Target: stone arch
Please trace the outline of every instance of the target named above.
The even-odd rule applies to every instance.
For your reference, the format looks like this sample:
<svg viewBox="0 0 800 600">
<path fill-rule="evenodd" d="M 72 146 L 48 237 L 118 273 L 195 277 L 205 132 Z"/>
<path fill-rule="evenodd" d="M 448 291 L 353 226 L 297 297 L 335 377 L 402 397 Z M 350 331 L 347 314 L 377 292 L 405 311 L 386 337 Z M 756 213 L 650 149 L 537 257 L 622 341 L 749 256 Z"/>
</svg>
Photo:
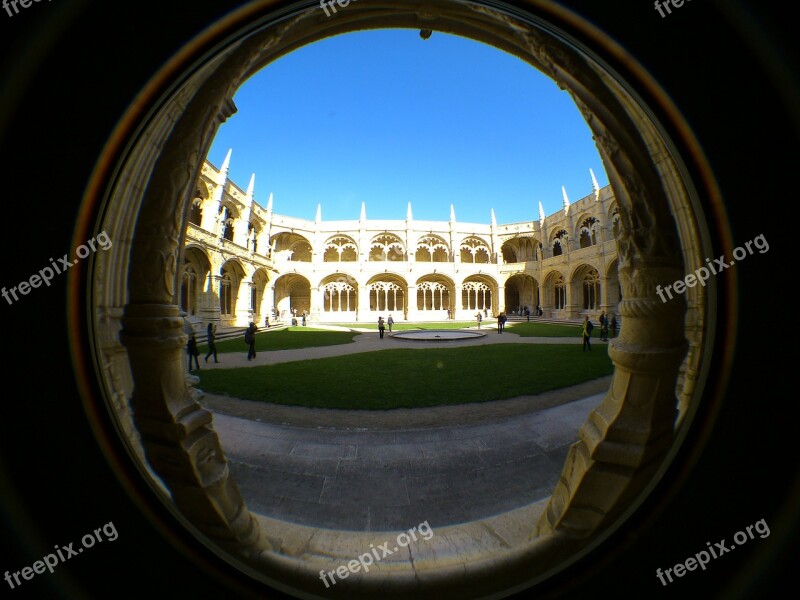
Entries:
<svg viewBox="0 0 800 600">
<path fill-rule="evenodd" d="M 241 285 L 245 277 L 245 269 L 239 259 L 230 259 L 223 264 L 220 269 L 220 278 L 218 294 L 220 301 L 220 307 L 221 323 L 228 325 L 234 325 L 237 317 L 236 308 L 238 304 Z"/>
<path fill-rule="evenodd" d="M 539 286 L 539 282 L 530 274 L 520 273 L 509 277 L 505 284 L 505 302 L 506 312 L 513 314 L 523 314 L 526 308 L 532 313 L 541 302 Z"/>
<path fill-rule="evenodd" d="M 499 302 L 497 301 L 499 288 L 497 282 L 491 277 L 478 274 L 467 277 L 461 285 L 461 290 L 459 302 L 459 308 L 463 311 L 467 311 L 467 317 L 472 317 L 475 311 L 481 311 L 485 314 L 496 314 L 498 310 Z"/>
<path fill-rule="evenodd" d="M 337 272 L 322 279 L 319 286 L 322 297 L 322 305 L 320 309 L 324 318 L 329 319 L 333 316 L 339 317 L 343 320 L 355 320 L 358 308 L 358 282 L 354 277 L 346 273 Z"/>
<path fill-rule="evenodd" d="M 300 274 L 290 273 L 281 276 L 276 279 L 274 285 L 274 306 L 282 320 L 290 320 L 293 314 L 300 315 L 305 311 L 310 314 L 312 309 L 311 300 L 311 286 L 309 280 Z"/>
<path fill-rule="evenodd" d="M 462 263 L 476 263 L 487 264 L 491 262 L 491 247 L 484 239 L 478 236 L 469 236 L 462 241 L 460 247 L 460 258 Z"/>
<path fill-rule="evenodd" d="M 276 263 L 287 262 L 311 262 L 313 253 L 311 243 L 305 236 L 291 232 L 282 232 L 273 235 L 271 239 L 272 247 L 272 256 Z"/>
<path fill-rule="evenodd" d="M 391 273 L 385 273 L 374 276 L 367 282 L 366 289 L 369 295 L 369 310 L 374 313 L 385 313 L 393 311 L 404 315 L 408 315 L 408 285 L 405 279 L 399 275 Z"/>
<path fill-rule="evenodd" d="M 578 244 L 579 248 L 585 248 L 597 245 L 599 241 L 598 230 L 600 223 L 598 219 L 591 215 L 585 215 L 579 219 L 576 228 L 576 236 L 578 240 Z"/>
<path fill-rule="evenodd" d="M 562 272 L 558 270 L 552 270 L 544 278 L 543 292 L 541 296 L 541 303 L 544 315 L 549 318 L 563 318 L 569 297 L 568 292 L 567 281 Z"/>
<path fill-rule="evenodd" d="M 449 244 L 441 236 L 432 233 L 421 237 L 418 241 L 416 246 L 415 257 L 416 262 L 449 262 L 450 252 Z"/>
<path fill-rule="evenodd" d="M 113 272 L 110 277 L 93 279 L 97 297 L 124 309 L 120 337 L 136 386 L 122 390 L 111 375 L 101 374 L 104 389 L 129 397 L 138 430 L 149 432 L 140 440 L 159 485 L 170 491 L 167 501 L 232 561 L 268 579 L 291 573 L 291 585 L 309 593 L 318 590 L 318 561 L 286 551 L 286 546 L 262 533 L 230 477 L 209 414 L 192 400 L 179 365 L 185 339 L 176 301 L 176 278 L 180 236 L 194 181 L 220 121 L 232 114 L 231 95 L 252 73 L 284 53 L 327 36 L 365 28 L 398 27 L 441 30 L 464 35 L 512 53 L 550 76 L 575 99 L 598 143 L 603 163 L 620 204 L 619 273 L 625 298 L 619 307 L 627 326 L 608 349 L 616 367 L 613 384 L 601 406 L 593 412 L 567 458 L 561 481 L 522 549 L 487 550 L 478 543 L 458 548 L 457 578 L 421 578 L 417 570 L 372 573 L 358 580 L 361 591 L 391 598 L 407 596 L 407 581 L 432 595 L 444 589 L 455 598 L 479 590 L 497 591 L 493 582 L 502 581 L 504 590 L 531 584 L 572 559 L 616 523 L 660 471 L 674 440 L 678 367 L 686 355 L 683 299 L 662 306 L 654 292 L 656 284 L 668 285 L 712 255 L 706 225 L 692 184 L 680 178 L 685 171 L 637 98 L 598 61 L 532 12 L 535 4 L 525 1 L 513 16 L 479 0 L 468 4 L 431 0 L 424 12 L 409 3 L 389 0 L 377 12 L 368 4 L 353 3 L 335 19 L 319 19 L 318 6 L 250 33 L 221 49 L 216 61 L 197 68 L 163 104 L 127 154 L 113 157 L 128 178 L 125 185 L 114 184 L 104 166 L 93 177 L 108 187 L 109 208 L 102 222 L 115 239 L 133 240 L 130 245 L 98 258 L 96 264 Z M 687 325 L 697 330 L 687 371 L 694 380 L 705 361 L 711 292 Z M 592 40 L 604 39 L 590 25 L 571 15 L 569 23 Z M 537 13 L 557 22 L 564 12 L 550 12 L 550 5 L 535 3 Z M 239 12 L 226 21 L 226 27 L 245 27 Z M 105 337 L 108 326 L 94 317 L 94 331 Z M 137 220 L 113 220 L 127 210 L 138 216 Z M 694 402 L 702 392 L 699 385 L 686 402 Z M 128 274 L 125 285 L 117 284 L 120 271 Z M 642 71 L 625 73 L 648 80 Z M 479 533 L 464 523 L 464 532 Z M 686 133 L 692 151 L 698 147 Z"/>
<path fill-rule="evenodd" d="M 385 232 L 373 237 L 370 243 L 369 257 L 369 261 L 376 261 L 380 262 L 393 261 L 404 261 L 406 253 L 404 244 L 400 237 L 392 233 Z"/>
<path fill-rule="evenodd" d="M 550 246 L 552 250 L 552 256 L 561 256 L 566 252 L 569 241 L 568 232 L 564 228 L 560 229 L 557 229 L 551 236 Z"/>
<path fill-rule="evenodd" d="M 352 237 L 342 234 L 337 234 L 327 239 L 323 247 L 323 262 L 354 262 L 358 260 L 358 245 Z"/>
<path fill-rule="evenodd" d="M 440 274 L 432 273 L 424 276 L 418 279 L 416 283 L 417 294 L 415 307 L 419 314 L 435 317 L 440 316 L 443 311 L 445 314 L 448 309 L 455 310 L 455 283 L 448 277 Z"/>
<path fill-rule="evenodd" d="M 505 263 L 512 263 L 534 261 L 538 260 L 541 256 L 540 242 L 535 236 L 516 236 L 505 241 L 501 247 L 501 252 Z"/>
<path fill-rule="evenodd" d="M 184 262 L 180 290 L 180 307 L 190 317 L 199 317 L 203 304 L 205 284 L 211 271 L 211 260 L 206 251 L 202 247 L 195 245 L 189 245 L 185 248 L 183 258 Z"/>
<path fill-rule="evenodd" d="M 263 323 L 265 319 L 269 314 L 270 309 L 269 302 L 266 297 L 269 287 L 270 278 L 269 273 L 265 268 L 260 267 L 255 270 L 252 277 L 251 296 L 250 304 L 253 315 L 253 320 L 256 324 Z"/>
</svg>

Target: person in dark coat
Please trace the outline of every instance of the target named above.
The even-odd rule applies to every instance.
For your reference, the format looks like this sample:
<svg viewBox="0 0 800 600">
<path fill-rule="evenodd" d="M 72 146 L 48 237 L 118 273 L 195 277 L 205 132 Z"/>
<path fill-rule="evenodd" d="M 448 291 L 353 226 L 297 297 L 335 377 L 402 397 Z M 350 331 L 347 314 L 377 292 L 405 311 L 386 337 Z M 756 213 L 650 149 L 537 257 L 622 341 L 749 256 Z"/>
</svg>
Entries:
<svg viewBox="0 0 800 600">
<path fill-rule="evenodd" d="M 209 352 L 205 357 L 205 362 L 207 363 L 210 356 L 213 354 L 215 363 L 219 363 L 217 355 L 217 351 L 215 341 L 216 326 L 213 322 L 209 322 L 207 329 L 207 343 L 209 348 Z"/>
<path fill-rule="evenodd" d="M 251 360 L 256 357 L 255 342 L 256 335 L 257 329 L 255 323 L 251 322 L 248 328 L 245 333 L 245 342 L 249 345 L 248 354 L 248 360 Z"/>
<path fill-rule="evenodd" d="M 188 370 L 191 371 L 192 360 L 193 358 L 196 365 L 196 369 L 200 370 L 198 357 L 199 355 L 199 351 L 195 334 L 191 333 L 187 344 L 188 364 Z"/>
<path fill-rule="evenodd" d="M 501 312 L 498 316 L 497 318 L 497 322 L 498 334 L 502 334 L 505 327 L 505 325 L 507 318 L 505 312 Z"/>
<path fill-rule="evenodd" d="M 611 336 L 612 338 L 616 337 L 618 325 L 617 320 L 615 315 L 613 316 L 612 316 L 610 325 L 611 331 Z"/>
<path fill-rule="evenodd" d="M 385 325 L 384 320 L 382 316 L 380 316 L 378 320 L 378 326 L 380 340 L 384 338 Z"/>
</svg>

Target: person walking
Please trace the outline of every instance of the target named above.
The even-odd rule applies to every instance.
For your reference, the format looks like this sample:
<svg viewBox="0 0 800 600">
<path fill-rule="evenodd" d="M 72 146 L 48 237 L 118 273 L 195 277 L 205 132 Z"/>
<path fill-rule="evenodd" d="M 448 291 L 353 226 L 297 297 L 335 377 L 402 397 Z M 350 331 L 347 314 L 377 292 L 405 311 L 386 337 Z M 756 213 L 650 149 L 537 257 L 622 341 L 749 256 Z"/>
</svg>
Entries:
<svg viewBox="0 0 800 600">
<path fill-rule="evenodd" d="M 611 336 L 612 338 L 616 337 L 618 325 L 615 314 L 614 316 L 612 316 L 610 325 L 611 331 Z"/>
<path fill-rule="evenodd" d="M 195 334 L 192 332 L 187 343 L 188 365 L 188 370 L 191 371 L 192 361 L 193 357 L 197 370 L 200 370 L 198 357 L 199 355 L 199 351 Z"/>
<path fill-rule="evenodd" d="M 608 341 L 608 319 L 603 310 L 599 318 L 600 326 L 600 337 L 601 341 Z"/>
<path fill-rule="evenodd" d="M 205 357 L 205 362 L 207 363 L 210 356 L 213 354 L 215 363 L 219 363 L 217 355 L 217 351 L 215 342 L 216 336 L 216 326 L 213 322 L 209 322 L 207 329 L 207 342 L 209 349 L 208 353 Z"/>
<path fill-rule="evenodd" d="M 482 320 L 482 316 L 480 312 L 479 311 L 476 315 L 478 329 L 482 328 L 481 327 Z"/>
<path fill-rule="evenodd" d="M 501 312 L 498 316 L 497 318 L 497 322 L 498 334 L 502 334 L 504 329 L 507 318 L 505 312 Z"/>
<path fill-rule="evenodd" d="M 307 312 L 304 310 L 302 314 L 302 326 L 304 326 L 305 328 L 307 321 Z"/>
<path fill-rule="evenodd" d="M 582 331 L 583 343 L 583 350 L 584 352 L 588 349 L 591 352 L 591 345 L 590 341 L 591 337 L 591 333 L 593 329 L 593 324 L 588 318 L 588 316 L 584 316 Z"/>
<path fill-rule="evenodd" d="M 392 315 L 389 315 L 387 321 L 388 329 L 389 333 L 391 333 L 394 322 Z"/>
<path fill-rule="evenodd" d="M 249 345 L 248 354 L 248 361 L 256 357 L 255 341 L 256 337 L 257 328 L 255 323 L 251 322 L 249 326 L 245 332 L 245 342 Z"/>
<path fill-rule="evenodd" d="M 384 320 L 382 316 L 379 316 L 378 322 L 379 338 L 382 339 L 384 338 L 385 325 Z"/>
</svg>

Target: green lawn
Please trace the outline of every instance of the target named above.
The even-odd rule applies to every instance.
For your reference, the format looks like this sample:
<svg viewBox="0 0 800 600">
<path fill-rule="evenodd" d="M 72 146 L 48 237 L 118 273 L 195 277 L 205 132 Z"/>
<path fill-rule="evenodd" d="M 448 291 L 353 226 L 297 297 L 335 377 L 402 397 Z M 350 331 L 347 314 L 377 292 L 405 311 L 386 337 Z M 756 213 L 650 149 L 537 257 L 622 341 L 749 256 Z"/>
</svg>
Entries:
<svg viewBox="0 0 800 600">
<path fill-rule="evenodd" d="M 577 340 L 575 344 L 553 345 L 503 344 L 474 347 L 413 350 L 399 349 L 257 367 L 217 370 L 203 370 L 196 373 L 200 378 L 199 388 L 210 393 L 225 394 L 239 398 L 296 406 L 343 409 L 384 409 L 425 407 L 499 400 L 561 388 L 611 374 L 613 367 L 605 346 L 597 345 L 592 352 L 584 352 Z"/>
<path fill-rule="evenodd" d="M 256 333 L 256 351 L 282 350 L 345 344 L 350 343 L 357 334 L 356 332 L 338 331 L 331 331 L 299 326 L 271 332 Z M 244 341 L 244 333 L 240 337 L 216 342 L 218 354 L 247 351 L 247 346 Z M 208 344 L 201 344 L 199 348 L 201 355 L 205 355 L 208 351 Z M 203 340 L 205 336 L 201 334 L 198 338 Z"/>
<path fill-rule="evenodd" d="M 507 324 L 507 330 L 522 337 L 573 337 L 580 338 L 582 331 L 582 325 L 558 324 L 527 322 L 524 323 Z M 599 325 L 595 324 L 595 328 L 592 335 L 593 338 L 599 338 Z"/>
<path fill-rule="evenodd" d="M 449 321 L 426 323 L 408 323 L 396 321 L 393 325 L 393 331 L 444 329 L 459 329 L 477 326 L 477 321 Z M 371 322 L 341 324 L 335 323 L 331 323 L 331 325 L 357 329 L 365 329 L 377 331 L 377 322 Z"/>
</svg>

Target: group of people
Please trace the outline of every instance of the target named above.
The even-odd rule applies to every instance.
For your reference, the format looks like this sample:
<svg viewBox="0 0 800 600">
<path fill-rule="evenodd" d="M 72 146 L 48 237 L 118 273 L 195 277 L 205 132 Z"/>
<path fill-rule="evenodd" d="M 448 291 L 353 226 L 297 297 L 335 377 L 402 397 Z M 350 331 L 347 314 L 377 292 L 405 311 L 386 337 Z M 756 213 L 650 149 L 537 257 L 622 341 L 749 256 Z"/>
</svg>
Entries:
<svg viewBox="0 0 800 600">
<path fill-rule="evenodd" d="M 379 338 L 382 339 L 384 338 L 384 333 L 387 326 L 388 326 L 388 330 L 391 334 L 394 322 L 392 315 L 389 315 L 387 320 L 385 322 L 382 316 L 379 316 L 378 320 L 378 324 Z"/>
<path fill-rule="evenodd" d="M 190 324 L 187 330 L 189 337 L 187 344 L 188 366 L 188 370 L 192 371 L 192 365 L 193 359 L 197 370 L 199 370 L 199 350 L 196 336 Z M 210 322 L 207 327 L 207 343 L 209 348 L 209 352 L 205 357 L 206 364 L 209 358 L 213 355 L 215 363 L 219 363 L 216 346 L 216 324 Z"/>
<path fill-rule="evenodd" d="M 603 310 L 599 318 L 600 326 L 600 341 L 609 341 L 609 328 L 611 331 L 611 338 L 616 337 L 618 323 L 615 314 L 610 320 Z M 583 351 L 587 350 L 591 351 L 591 336 L 594 326 L 588 316 L 584 316 L 582 329 L 583 343 Z"/>
</svg>

